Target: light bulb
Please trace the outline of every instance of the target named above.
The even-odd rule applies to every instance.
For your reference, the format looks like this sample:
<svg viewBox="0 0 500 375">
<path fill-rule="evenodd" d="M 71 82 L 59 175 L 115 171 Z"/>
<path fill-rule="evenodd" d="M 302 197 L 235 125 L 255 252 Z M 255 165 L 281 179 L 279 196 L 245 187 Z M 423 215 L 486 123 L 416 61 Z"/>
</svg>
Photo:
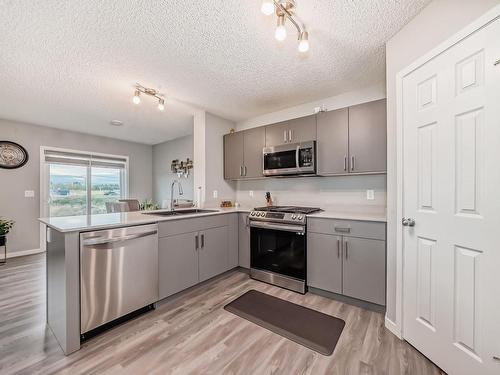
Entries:
<svg viewBox="0 0 500 375">
<path fill-rule="evenodd" d="M 275 36 L 276 40 L 280 41 L 280 42 L 285 40 L 287 35 L 286 29 L 284 24 L 285 20 L 283 15 L 279 15 L 278 20 L 277 27 L 275 31 Z"/>
<path fill-rule="evenodd" d="M 133 101 L 134 104 L 139 104 L 141 101 L 140 97 L 140 93 L 139 90 L 136 90 L 132 101 Z"/>
<path fill-rule="evenodd" d="M 263 0 L 261 7 L 261 10 L 264 15 L 268 16 L 274 13 L 274 4 L 272 0 Z"/>
<path fill-rule="evenodd" d="M 158 109 L 161 111 L 164 111 L 165 107 L 164 103 L 164 99 L 159 99 Z"/>
<path fill-rule="evenodd" d="M 308 33 L 305 31 L 303 31 L 300 35 L 299 39 L 299 43 L 298 48 L 299 52 L 304 53 L 308 51 L 309 49 Z"/>
</svg>

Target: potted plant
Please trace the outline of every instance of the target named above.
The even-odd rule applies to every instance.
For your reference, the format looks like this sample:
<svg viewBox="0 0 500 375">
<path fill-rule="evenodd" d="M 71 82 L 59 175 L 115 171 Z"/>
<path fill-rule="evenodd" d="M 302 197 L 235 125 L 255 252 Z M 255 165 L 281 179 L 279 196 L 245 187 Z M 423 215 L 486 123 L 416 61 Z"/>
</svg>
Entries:
<svg viewBox="0 0 500 375">
<path fill-rule="evenodd" d="M 14 225 L 14 221 L 6 219 L 0 218 L 0 246 L 5 246 L 7 241 L 6 235 Z"/>
</svg>

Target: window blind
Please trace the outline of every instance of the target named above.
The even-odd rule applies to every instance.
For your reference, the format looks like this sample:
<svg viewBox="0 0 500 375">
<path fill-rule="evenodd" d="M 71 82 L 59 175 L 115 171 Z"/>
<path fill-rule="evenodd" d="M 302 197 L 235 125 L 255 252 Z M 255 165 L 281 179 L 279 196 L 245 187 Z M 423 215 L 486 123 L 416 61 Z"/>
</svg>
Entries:
<svg viewBox="0 0 500 375">
<path fill-rule="evenodd" d="M 91 153 L 82 153 L 68 152 L 53 150 L 45 150 L 44 153 L 45 162 L 53 164 L 71 164 L 85 166 L 90 166 L 114 168 L 125 168 L 128 160 L 124 157 L 111 157 L 99 155 L 95 155 Z"/>
</svg>

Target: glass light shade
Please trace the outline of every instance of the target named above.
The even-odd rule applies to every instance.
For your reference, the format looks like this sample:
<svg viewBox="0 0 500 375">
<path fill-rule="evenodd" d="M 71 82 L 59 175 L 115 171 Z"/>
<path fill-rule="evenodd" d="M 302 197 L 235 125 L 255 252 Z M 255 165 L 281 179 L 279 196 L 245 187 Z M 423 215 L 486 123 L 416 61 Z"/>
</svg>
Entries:
<svg viewBox="0 0 500 375">
<path fill-rule="evenodd" d="M 134 96 L 132 100 L 134 104 L 139 104 L 141 102 L 140 95 L 139 91 L 137 90 L 136 89 Z"/>
<path fill-rule="evenodd" d="M 160 111 L 164 111 L 165 107 L 163 98 L 162 100 L 161 98 L 159 101 L 158 108 Z"/>
<path fill-rule="evenodd" d="M 299 39 L 299 43 L 298 48 L 299 52 L 304 53 L 308 51 L 309 49 L 308 33 L 304 31 L 305 32 L 302 32 Z"/>
<path fill-rule="evenodd" d="M 274 13 L 274 5 L 273 1 L 268 0 L 264 0 L 262 3 L 261 8 L 262 13 L 267 16 L 268 16 Z"/>
</svg>

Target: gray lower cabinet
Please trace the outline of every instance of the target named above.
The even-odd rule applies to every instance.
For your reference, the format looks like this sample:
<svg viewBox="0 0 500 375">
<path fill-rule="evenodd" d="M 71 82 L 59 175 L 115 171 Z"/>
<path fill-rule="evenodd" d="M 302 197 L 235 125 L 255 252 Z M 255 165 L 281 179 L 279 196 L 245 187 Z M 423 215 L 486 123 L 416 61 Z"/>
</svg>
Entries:
<svg viewBox="0 0 500 375">
<path fill-rule="evenodd" d="M 164 237 L 159 239 L 159 298 L 162 299 L 188 288 L 198 283 L 198 252 L 195 245 L 196 237 L 199 232 L 192 232 Z"/>
<path fill-rule="evenodd" d="M 238 236 L 239 226 L 239 213 L 226 214 L 227 220 L 227 269 L 231 269 L 237 267 L 239 263 L 239 240 Z"/>
<path fill-rule="evenodd" d="M 384 99 L 349 107 L 349 168 L 351 173 L 364 173 L 385 172 L 387 168 L 387 129 L 386 100 Z"/>
<path fill-rule="evenodd" d="M 309 286 L 337 293 L 342 293 L 342 264 L 343 260 L 342 253 L 342 237 L 318 233 L 308 233 L 307 242 L 307 278 Z"/>
<path fill-rule="evenodd" d="M 238 254 L 239 252 L 238 262 L 239 266 L 245 268 L 250 269 L 250 229 L 248 219 L 248 213 L 240 213 L 238 219 Z"/>
<path fill-rule="evenodd" d="M 228 235 L 227 226 L 223 227 L 213 228 L 199 232 L 200 239 L 199 254 L 199 281 L 201 282 L 224 272 L 228 269 L 227 264 L 227 237 Z"/>
<path fill-rule="evenodd" d="M 308 218 L 307 273 L 307 284 L 312 287 L 381 305 L 386 305 L 386 256 L 385 223 L 317 218 Z"/>
<path fill-rule="evenodd" d="M 385 241 L 369 239 L 349 237 L 343 237 L 344 256 L 343 269 L 343 294 L 352 297 L 381 305 L 385 305 L 386 266 Z"/>
</svg>

